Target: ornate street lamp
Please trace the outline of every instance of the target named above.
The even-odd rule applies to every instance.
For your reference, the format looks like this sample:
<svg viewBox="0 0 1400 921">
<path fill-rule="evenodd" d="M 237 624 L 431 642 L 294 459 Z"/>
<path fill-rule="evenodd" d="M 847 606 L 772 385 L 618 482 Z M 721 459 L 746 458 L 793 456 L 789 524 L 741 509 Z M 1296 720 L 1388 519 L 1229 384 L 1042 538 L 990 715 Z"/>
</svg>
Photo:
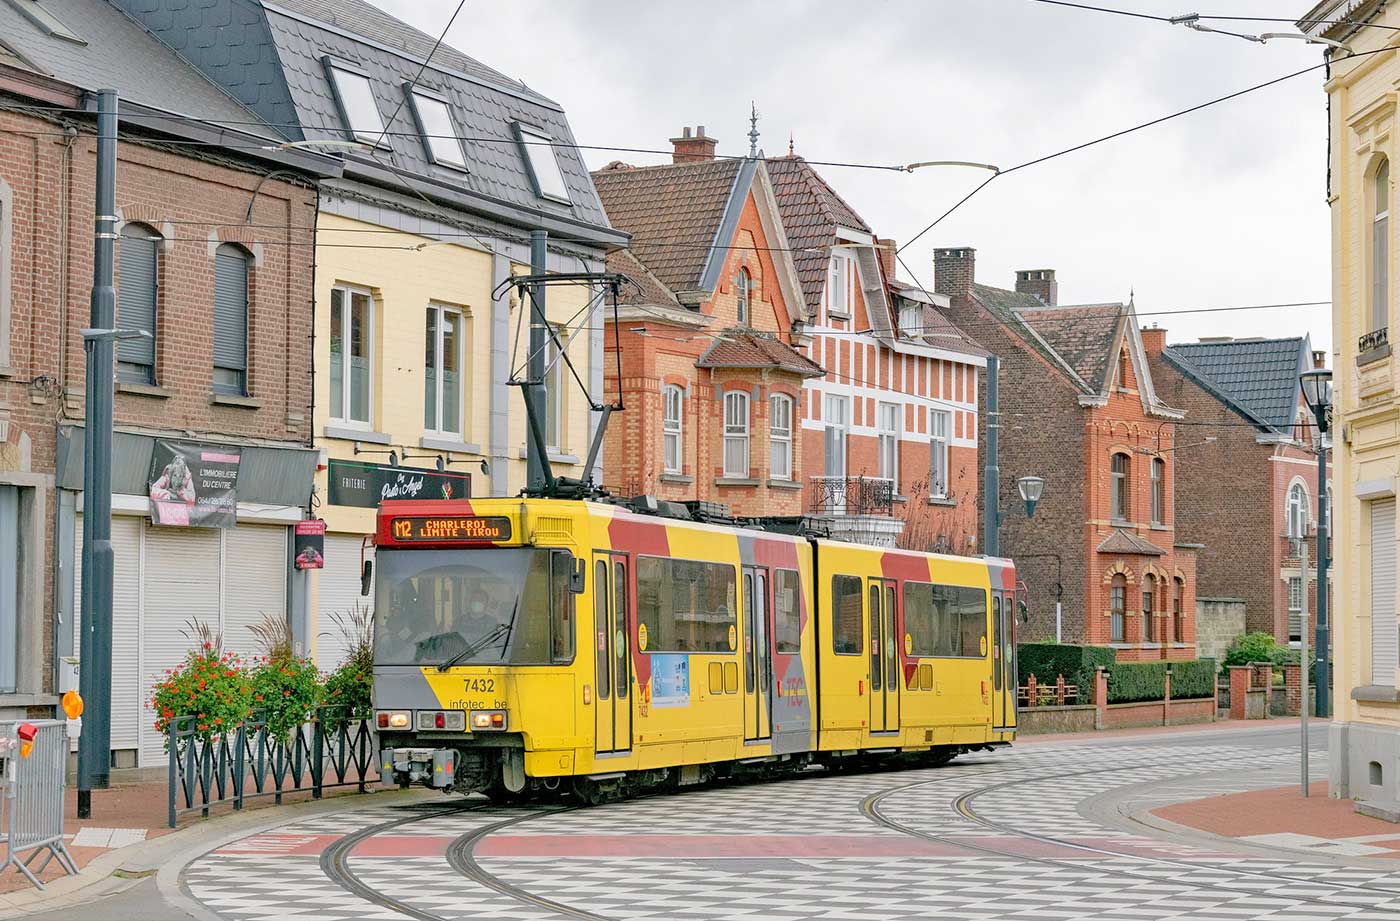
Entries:
<svg viewBox="0 0 1400 921">
<path fill-rule="evenodd" d="M 1028 519 L 1033 517 L 1036 504 L 1040 501 L 1044 488 L 1044 478 L 1037 476 L 1023 476 L 1017 480 L 1018 491 L 1025 504 Z"/>
<path fill-rule="evenodd" d="M 1317 482 L 1317 566 L 1318 578 L 1316 632 L 1316 709 L 1318 717 L 1326 717 L 1330 712 L 1328 595 L 1327 580 L 1330 562 L 1327 509 L 1327 467 L 1325 434 L 1328 430 L 1332 399 L 1332 371 L 1325 368 L 1314 368 L 1300 374 L 1300 384 L 1305 400 L 1315 417 L 1318 433 L 1315 448 L 1318 459 Z"/>
</svg>

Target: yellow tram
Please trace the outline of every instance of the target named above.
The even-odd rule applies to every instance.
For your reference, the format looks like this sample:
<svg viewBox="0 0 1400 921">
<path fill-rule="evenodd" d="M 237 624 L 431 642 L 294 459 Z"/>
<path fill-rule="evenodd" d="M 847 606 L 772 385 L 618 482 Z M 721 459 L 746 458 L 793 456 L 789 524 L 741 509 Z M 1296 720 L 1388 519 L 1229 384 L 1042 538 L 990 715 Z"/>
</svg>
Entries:
<svg viewBox="0 0 1400 921">
<path fill-rule="evenodd" d="M 449 502 L 384 502 L 376 531 L 374 704 L 384 782 L 504 796 L 563 789 L 589 802 L 660 785 L 688 785 L 719 776 L 792 772 L 812 763 L 938 764 L 963 751 L 1011 742 L 1015 735 L 1014 570 L 1008 560 L 949 557 L 657 515 L 655 505 L 555 499 L 478 499 Z"/>
</svg>

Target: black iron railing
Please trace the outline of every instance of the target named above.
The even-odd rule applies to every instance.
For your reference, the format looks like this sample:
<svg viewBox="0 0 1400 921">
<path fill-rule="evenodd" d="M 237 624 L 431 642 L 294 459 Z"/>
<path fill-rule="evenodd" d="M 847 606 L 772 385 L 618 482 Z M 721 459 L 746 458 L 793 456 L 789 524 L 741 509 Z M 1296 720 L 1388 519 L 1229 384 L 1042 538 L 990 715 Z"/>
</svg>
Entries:
<svg viewBox="0 0 1400 921">
<path fill-rule="evenodd" d="M 324 790 L 356 785 L 362 794 L 377 777 L 377 756 L 369 720 L 352 718 L 348 707 L 318 707 L 313 719 L 282 738 L 269 733 L 265 713 L 256 712 L 228 734 L 209 739 L 197 727 L 198 716 L 172 718 L 168 749 L 168 823 L 173 829 L 180 815 L 199 810 L 207 818 L 211 806 L 228 805 L 240 811 L 246 801 L 271 795 L 279 805 L 284 794 L 309 790 L 313 798 L 320 798 Z"/>
<path fill-rule="evenodd" d="M 893 515 L 895 485 L 892 479 L 877 477 L 838 477 L 816 476 L 812 478 L 813 488 L 810 513 L 820 515 Z"/>
<path fill-rule="evenodd" d="M 1388 344 L 1388 326 L 1369 332 L 1359 337 L 1358 342 L 1358 353 L 1363 355 L 1368 352 L 1382 347 Z"/>
</svg>

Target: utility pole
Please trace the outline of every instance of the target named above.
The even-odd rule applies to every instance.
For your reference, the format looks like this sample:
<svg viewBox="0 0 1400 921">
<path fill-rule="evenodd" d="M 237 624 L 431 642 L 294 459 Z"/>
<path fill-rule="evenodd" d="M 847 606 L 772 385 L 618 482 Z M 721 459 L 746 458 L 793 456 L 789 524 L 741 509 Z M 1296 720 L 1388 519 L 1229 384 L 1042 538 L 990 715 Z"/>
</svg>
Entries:
<svg viewBox="0 0 1400 921">
<path fill-rule="evenodd" d="M 1317 674 L 1316 679 L 1317 715 L 1324 718 L 1330 715 L 1330 684 L 1328 656 L 1330 647 L 1328 616 L 1328 599 L 1327 582 L 1330 565 L 1327 490 L 1327 453 L 1325 445 L 1325 429 L 1319 426 L 1317 441 L 1318 471 L 1317 492 L 1317 599 L 1316 638 Z M 1303 665 L 1306 674 L 1307 666 L 1305 657 Z M 1306 711 L 1306 691 L 1303 705 Z"/>
<path fill-rule="evenodd" d="M 94 332 L 106 331 L 110 334 L 84 337 L 87 357 L 84 442 L 84 485 L 80 662 L 80 694 L 86 703 L 87 718 L 79 743 L 78 772 L 78 818 L 91 818 L 91 790 L 109 787 L 110 750 L 113 564 L 111 537 L 111 475 L 116 307 L 114 281 L 114 261 L 117 223 L 115 195 L 117 151 L 118 99 L 115 89 L 98 91 L 94 266 L 89 322 Z"/>
<path fill-rule="evenodd" d="M 531 437 L 527 457 L 527 483 L 532 494 L 538 495 L 546 484 L 547 454 L 547 442 L 544 431 L 546 407 L 544 379 L 546 364 L 546 346 L 548 339 L 546 307 L 546 284 L 537 280 L 530 288 L 531 309 L 529 335 L 529 356 L 527 366 L 527 385 L 523 388 Z M 547 232 L 543 230 L 532 230 L 530 235 L 531 243 L 531 274 L 540 280 L 547 272 Z M 562 420 L 556 420 L 556 424 L 562 424 Z"/>
<path fill-rule="evenodd" d="M 1309 707 L 1307 614 L 1308 550 L 1305 538 L 1300 541 L 1300 564 L 1303 589 L 1300 616 L 1300 634 L 1301 638 L 1300 659 L 1301 685 L 1301 741 L 1300 764 L 1302 796 L 1309 797 L 1309 748 L 1308 729 Z M 1319 605 L 1321 605 L 1322 582 L 1319 576 Z M 1321 556 L 1319 562 L 1319 572 L 1321 572 Z"/>
<path fill-rule="evenodd" d="M 983 554 L 988 557 L 999 557 L 999 535 L 1000 517 L 998 440 L 999 426 L 998 357 L 990 355 L 987 360 L 986 414 L 985 428 L 986 434 L 986 463 L 984 477 L 984 531 Z"/>
</svg>

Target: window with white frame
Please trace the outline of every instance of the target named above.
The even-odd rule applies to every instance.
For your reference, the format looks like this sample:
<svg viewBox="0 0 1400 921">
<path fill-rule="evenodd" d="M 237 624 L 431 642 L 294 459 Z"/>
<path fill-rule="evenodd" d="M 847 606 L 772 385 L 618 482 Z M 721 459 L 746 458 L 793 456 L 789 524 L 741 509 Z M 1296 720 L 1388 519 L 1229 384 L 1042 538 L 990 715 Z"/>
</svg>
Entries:
<svg viewBox="0 0 1400 921">
<path fill-rule="evenodd" d="M 516 127 L 519 142 L 525 154 L 525 158 L 539 196 L 567 204 L 572 202 L 558 159 L 554 138 L 542 131 L 517 122 Z"/>
<path fill-rule="evenodd" d="M 834 250 L 830 260 L 828 276 L 828 315 L 833 318 L 844 319 L 850 316 L 850 259 L 843 253 Z"/>
<path fill-rule="evenodd" d="M 554 328 L 554 335 L 547 338 L 545 349 L 545 374 L 543 380 L 545 411 L 544 427 L 547 447 L 558 452 L 562 446 L 563 434 L 562 427 L 564 416 L 564 362 L 559 346 L 563 341 L 564 332 L 558 328 Z"/>
<path fill-rule="evenodd" d="M 1388 279 L 1389 247 L 1388 237 L 1389 171 L 1388 160 L 1381 160 L 1374 175 L 1374 199 L 1372 229 L 1372 290 L 1370 318 L 1370 331 L 1388 328 Z"/>
<path fill-rule="evenodd" d="M 1166 504 L 1165 489 L 1165 462 L 1160 458 L 1154 458 L 1151 463 L 1151 520 L 1153 525 L 1162 525 L 1165 521 L 1165 508 Z"/>
<path fill-rule="evenodd" d="M 1302 483 L 1296 482 L 1289 489 L 1286 505 L 1286 536 L 1290 538 L 1299 539 L 1306 537 L 1309 522 L 1308 513 L 1308 494 Z"/>
<path fill-rule="evenodd" d="M 345 122 L 354 139 L 370 144 L 378 144 L 384 135 L 385 127 L 375 99 L 370 81 L 366 75 L 356 71 L 341 62 L 326 57 L 324 62 L 332 82 L 336 99 Z"/>
<path fill-rule="evenodd" d="M 747 326 L 750 322 L 750 300 L 752 284 L 751 276 L 747 268 L 741 267 L 736 274 L 735 281 L 736 310 L 737 322 L 739 326 Z"/>
<path fill-rule="evenodd" d="M 879 477 L 892 481 L 895 493 L 900 492 L 899 475 L 899 452 L 902 427 L 901 423 L 902 407 L 897 404 L 887 403 L 879 403 L 878 408 L 878 445 Z"/>
<path fill-rule="evenodd" d="M 1302 632 L 1302 613 L 1304 601 L 1304 589 L 1302 577 L 1292 575 L 1288 580 L 1289 630 L 1289 641 L 1300 641 Z"/>
<path fill-rule="evenodd" d="M 792 464 L 793 450 L 792 446 L 793 426 L 793 400 L 784 394 L 772 394 L 770 400 L 770 478 L 777 480 L 791 480 L 793 473 Z"/>
<path fill-rule="evenodd" d="M 952 412 L 944 409 L 931 409 L 930 414 L 930 445 L 929 498 L 947 498 L 949 485 L 949 448 Z"/>
<path fill-rule="evenodd" d="M 426 151 L 431 161 L 438 164 L 465 170 L 466 162 L 464 146 L 451 115 L 449 105 L 445 100 L 416 89 L 410 93 L 419 128 L 422 134 Z"/>
<path fill-rule="evenodd" d="M 728 478 L 748 478 L 750 469 L 750 398 L 746 392 L 733 390 L 724 393 L 723 475 Z"/>
<path fill-rule="evenodd" d="M 1119 452 L 1112 455 L 1111 466 L 1110 517 L 1116 521 L 1127 521 L 1131 515 L 1131 463 L 1128 454 Z"/>
<path fill-rule="evenodd" d="M 922 339 L 924 332 L 924 311 L 922 306 L 916 303 L 906 303 L 901 306 L 899 313 L 899 323 L 900 333 L 907 338 L 917 340 Z"/>
<path fill-rule="evenodd" d="M 443 305 L 428 305 L 426 315 L 425 340 L 425 403 L 424 428 L 429 431 L 460 436 L 464 433 L 464 371 L 466 366 L 465 319 L 460 309 Z"/>
<path fill-rule="evenodd" d="M 850 420 L 849 397 L 829 394 L 825 396 L 824 409 L 824 457 L 825 463 L 824 468 L 826 477 L 845 477 L 847 473 L 847 437 Z"/>
<path fill-rule="evenodd" d="M 368 428 L 371 422 L 373 331 L 374 299 L 368 291 L 338 284 L 331 291 L 330 330 L 330 417 L 338 422 Z"/>
<path fill-rule="evenodd" d="M 663 388 L 663 473 L 679 474 L 683 472 L 683 423 L 684 389 L 676 385 L 669 385 Z"/>
</svg>

